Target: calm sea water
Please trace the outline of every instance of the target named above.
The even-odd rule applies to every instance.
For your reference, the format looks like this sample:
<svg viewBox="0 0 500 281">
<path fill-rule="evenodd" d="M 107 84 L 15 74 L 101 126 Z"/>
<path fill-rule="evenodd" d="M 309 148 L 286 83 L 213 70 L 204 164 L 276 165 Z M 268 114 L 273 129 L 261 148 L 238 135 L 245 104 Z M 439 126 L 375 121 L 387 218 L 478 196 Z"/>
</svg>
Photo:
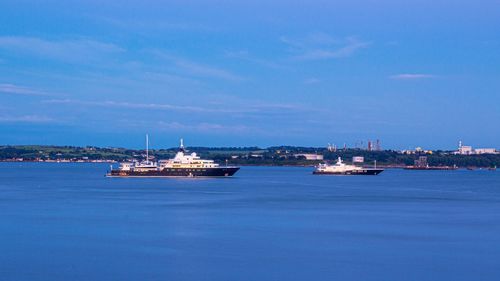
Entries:
<svg viewBox="0 0 500 281">
<path fill-rule="evenodd" d="M 312 168 L 273 167 L 243 167 L 234 178 L 218 179 L 148 179 L 104 178 L 107 164 L 0 163 L 0 280 L 296 280 L 500 280 L 500 171 L 416 171 L 388 170 L 378 176 L 337 177 L 311 175 Z"/>
</svg>

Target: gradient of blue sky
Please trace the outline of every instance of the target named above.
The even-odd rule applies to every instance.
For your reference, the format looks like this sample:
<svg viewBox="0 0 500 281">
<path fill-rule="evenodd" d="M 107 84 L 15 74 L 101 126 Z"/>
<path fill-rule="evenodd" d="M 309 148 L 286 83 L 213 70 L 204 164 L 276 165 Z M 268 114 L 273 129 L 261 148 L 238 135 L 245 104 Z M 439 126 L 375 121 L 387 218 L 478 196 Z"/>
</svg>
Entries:
<svg viewBox="0 0 500 281">
<path fill-rule="evenodd" d="M 0 1 L 0 144 L 55 144 L 141 147 L 144 133 L 149 132 L 155 147 L 172 147 L 182 135 L 189 145 L 220 146 L 258 145 L 262 146 L 286 144 L 324 146 L 328 142 L 344 145 L 379 138 L 385 148 L 405 148 L 419 146 L 430 148 L 454 148 L 459 139 L 477 146 L 499 147 L 500 137 L 500 1 L 149 1 L 4 1 Z"/>
</svg>

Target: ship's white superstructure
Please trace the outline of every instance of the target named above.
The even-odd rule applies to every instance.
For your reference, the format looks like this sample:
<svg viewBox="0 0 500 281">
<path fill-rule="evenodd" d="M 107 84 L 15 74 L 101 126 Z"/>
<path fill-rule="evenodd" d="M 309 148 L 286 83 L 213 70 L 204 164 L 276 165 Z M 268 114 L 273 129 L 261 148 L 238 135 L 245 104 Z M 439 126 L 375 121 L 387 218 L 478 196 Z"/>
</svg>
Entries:
<svg viewBox="0 0 500 281">
<path fill-rule="evenodd" d="M 158 170 L 158 166 L 156 162 L 148 161 L 144 161 L 142 162 L 136 162 L 132 163 L 132 167 L 131 168 L 135 171 L 143 172 L 148 171 L 154 171 Z M 120 169 L 122 166 L 123 165 L 120 165 Z"/>
<path fill-rule="evenodd" d="M 367 168 L 353 165 L 345 164 L 339 156 L 337 161 L 334 165 L 324 164 L 319 164 L 314 171 L 313 174 L 322 174 L 345 175 L 376 175 L 382 172 L 384 170 L 375 168 L 377 167 L 371 168 Z"/>
<path fill-rule="evenodd" d="M 358 166 L 345 164 L 339 156 L 336 164 L 332 165 L 326 164 L 320 164 L 316 167 L 318 172 L 333 173 L 344 173 L 350 171 L 359 170 L 363 170 L 363 168 Z"/>
<path fill-rule="evenodd" d="M 202 159 L 195 153 L 187 154 L 183 144 L 183 140 L 181 139 L 180 149 L 177 153 L 174 158 L 166 160 L 159 160 L 159 166 L 160 170 L 167 168 L 216 168 L 220 166 L 212 160 L 208 160 Z"/>
</svg>

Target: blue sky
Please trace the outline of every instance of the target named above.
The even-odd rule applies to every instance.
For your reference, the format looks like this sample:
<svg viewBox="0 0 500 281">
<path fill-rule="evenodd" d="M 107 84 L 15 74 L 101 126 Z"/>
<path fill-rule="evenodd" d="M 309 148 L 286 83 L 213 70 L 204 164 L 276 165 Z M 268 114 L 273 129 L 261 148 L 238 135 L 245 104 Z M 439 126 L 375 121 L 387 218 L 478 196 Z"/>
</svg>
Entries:
<svg viewBox="0 0 500 281">
<path fill-rule="evenodd" d="M 44 144 L 142 147 L 144 133 L 150 133 L 153 147 L 172 147 L 184 136 L 188 145 L 215 146 L 242 146 L 299 145 L 324 146 L 328 143 L 353 146 L 361 141 L 380 139 L 384 148 L 455 148 L 459 139 L 474 146 L 500 147 L 500 1 L 306 1 L 259 1 L 4 1 L 0 3 L 0 144 Z"/>
</svg>

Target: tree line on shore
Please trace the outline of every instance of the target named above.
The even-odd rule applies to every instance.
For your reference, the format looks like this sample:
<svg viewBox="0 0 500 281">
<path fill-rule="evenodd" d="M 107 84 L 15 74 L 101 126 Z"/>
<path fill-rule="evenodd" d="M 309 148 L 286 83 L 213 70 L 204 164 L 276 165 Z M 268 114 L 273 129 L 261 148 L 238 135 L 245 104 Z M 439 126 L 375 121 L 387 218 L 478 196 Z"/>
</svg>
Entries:
<svg viewBox="0 0 500 281">
<path fill-rule="evenodd" d="M 223 148 L 197 147 L 190 147 L 188 153 L 195 152 L 203 158 L 213 159 L 221 164 L 226 162 L 239 165 L 313 165 L 322 161 L 318 160 L 309 160 L 298 154 L 318 154 L 323 155 L 325 161 L 333 161 L 341 156 L 346 162 L 350 162 L 352 157 L 359 156 L 364 157 L 365 164 L 370 165 L 376 161 L 378 165 L 395 166 L 403 166 L 412 165 L 419 156 L 426 156 L 429 165 L 434 166 L 485 167 L 493 167 L 500 164 L 500 154 L 464 155 L 456 155 L 449 151 L 435 151 L 431 154 L 405 154 L 395 150 L 370 151 L 352 148 L 330 151 L 325 148 L 284 146 L 264 148 L 250 147 L 227 147 Z M 119 148 L 80 147 L 68 146 L 0 146 L 0 161 L 42 161 L 63 159 L 72 161 L 111 160 L 117 161 L 142 160 L 145 156 L 145 150 Z M 178 149 L 173 147 L 168 149 L 158 149 L 149 151 L 153 159 L 167 159 L 173 157 Z"/>
</svg>

